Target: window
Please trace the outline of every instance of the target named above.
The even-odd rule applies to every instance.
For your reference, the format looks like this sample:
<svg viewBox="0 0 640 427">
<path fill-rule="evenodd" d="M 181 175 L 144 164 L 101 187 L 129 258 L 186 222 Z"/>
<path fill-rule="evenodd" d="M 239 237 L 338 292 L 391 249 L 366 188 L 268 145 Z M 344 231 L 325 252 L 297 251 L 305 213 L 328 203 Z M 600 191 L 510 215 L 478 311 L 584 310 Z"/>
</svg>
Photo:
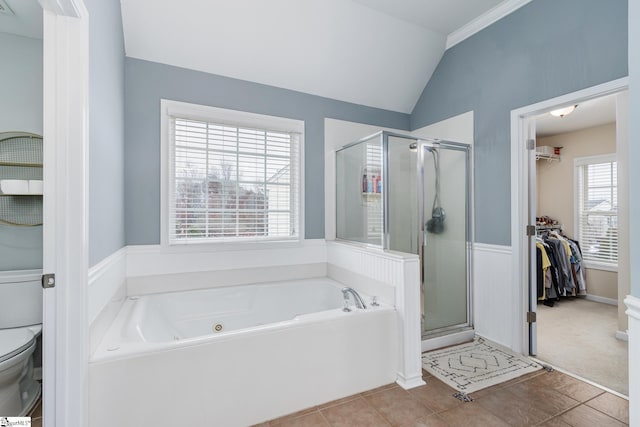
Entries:
<svg viewBox="0 0 640 427">
<path fill-rule="evenodd" d="M 180 103 L 163 100 L 164 121 L 168 136 L 166 159 L 168 164 L 166 225 L 169 244 L 207 242 L 285 240 L 298 239 L 300 235 L 301 156 L 303 125 L 300 121 Z"/>
<path fill-rule="evenodd" d="M 595 268 L 612 269 L 617 268 L 618 249 L 617 192 L 617 163 L 614 155 L 580 158 L 575 158 L 576 184 L 577 188 L 576 219 L 577 236 L 583 253 L 583 257 L 587 265 Z"/>
</svg>

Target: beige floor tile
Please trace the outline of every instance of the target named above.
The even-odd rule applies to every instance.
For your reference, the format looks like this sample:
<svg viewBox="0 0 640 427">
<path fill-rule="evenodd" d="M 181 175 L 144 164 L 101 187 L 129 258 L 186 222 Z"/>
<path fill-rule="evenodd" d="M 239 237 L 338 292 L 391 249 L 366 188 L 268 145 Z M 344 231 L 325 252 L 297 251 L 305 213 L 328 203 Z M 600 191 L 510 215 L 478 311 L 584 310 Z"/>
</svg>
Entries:
<svg viewBox="0 0 640 427">
<path fill-rule="evenodd" d="M 415 427 L 447 427 L 450 425 L 444 421 L 438 414 L 433 414 L 426 417 L 417 420 L 410 426 Z"/>
<path fill-rule="evenodd" d="M 379 415 L 367 402 L 364 398 L 360 397 L 359 398 L 346 403 L 321 410 L 320 412 L 332 427 L 388 427 L 391 425 Z"/>
<path fill-rule="evenodd" d="M 441 418 L 451 426 L 480 427 L 486 427 L 488 426 L 495 427 L 510 426 L 506 422 L 481 406 L 474 402 L 468 402 L 438 414 Z"/>
<path fill-rule="evenodd" d="M 573 427 L 570 425 L 563 421 L 558 417 L 555 417 L 543 423 L 538 425 L 540 427 Z"/>
<path fill-rule="evenodd" d="M 515 384 L 504 389 L 506 391 L 514 394 L 514 397 L 518 398 L 533 405 L 535 408 L 552 416 L 578 405 L 579 402 L 549 387 L 543 382 L 535 382 L 532 380 Z"/>
<path fill-rule="evenodd" d="M 367 401 L 394 426 L 402 427 L 409 426 L 413 426 L 415 421 L 433 413 L 434 412 L 418 401 L 405 390 L 399 387 L 396 387 L 365 396 Z"/>
<path fill-rule="evenodd" d="M 560 419 L 573 426 L 580 427 L 606 427 L 625 426 L 625 424 L 605 414 L 585 405 L 581 405 L 561 415 Z"/>
<path fill-rule="evenodd" d="M 343 398 L 332 401 L 318 406 L 317 409 L 322 409 L 338 405 L 357 399 L 362 396 L 360 394 L 356 394 L 354 395 L 348 396 Z M 367 393 L 374 391 L 372 390 Z M 375 389 L 373 390 L 377 390 L 379 389 Z"/>
<path fill-rule="evenodd" d="M 38 418 L 42 416 L 42 399 L 40 398 L 37 403 L 34 407 L 30 412 L 28 416 L 32 417 L 33 418 Z"/>
<path fill-rule="evenodd" d="M 526 399 L 519 398 L 506 388 L 504 388 L 476 399 L 474 403 L 476 403 L 508 423 L 513 426 L 526 426 L 538 424 L 553 415 L 541 409 L 533 402 Z"/>
<path fill-rule="evenodd" d="M 531 384 L 542 385 L 546 387 L 550 387 L 579 402 L 584 402 L 591 399 L 600 394 L 604 393 L 604 390 L 557 371 L 553 371 L 531 379 Z"/>
<path fill-rule="evenodd" d="M 34 427 L 42 427 L 43 423 L 42 422 L 42 418 L 34 418 L 33 420 L 32 418 L 31 426 Z"/>
<path fill-rule="evenodd" d="M 396 383 L 391 383 L 386 385 L 361 393 L 364 397 L 365 396 L 385 390 L 396 388 L 400 388 L 399 387 Z"/>
<path fill-rule="evenodd" d="M 629 423 L 629 401 L 619 397 L 610 393 L 604 393 L 587 402 L 586 405 L 598 410 L 627 424 Z"/>
<path fill-rule="evenodd" d="M 279 427 L 330 427 L 330 425 L 321 414 L 320 412 L 314 412 L 312 413 L 295 418 L 291 418 L 277 425 Z M 269 425 L 274 426 L 274 423 Z"/>
<path fill-rule="evenodd" d="M 428 380 L 426 385 L 409 390 L 409 393 L 420 402 L 434 412 L 440 412 L 462 404 L 462 402 L 453 396 L 456 391 L 437 379 L 432 377 Z"/>
<path fill-rule="evenodd" d="M 278 426 L 282 424 L 284 422 L 289 420 L 290 419 L 297 418 L 301 416 L 309 414 L 317 411 L 317 407 L 312 407 L 290 414 L 286 415 L 270 421 L 270 425 L 274 426 Z"/>
</svg>

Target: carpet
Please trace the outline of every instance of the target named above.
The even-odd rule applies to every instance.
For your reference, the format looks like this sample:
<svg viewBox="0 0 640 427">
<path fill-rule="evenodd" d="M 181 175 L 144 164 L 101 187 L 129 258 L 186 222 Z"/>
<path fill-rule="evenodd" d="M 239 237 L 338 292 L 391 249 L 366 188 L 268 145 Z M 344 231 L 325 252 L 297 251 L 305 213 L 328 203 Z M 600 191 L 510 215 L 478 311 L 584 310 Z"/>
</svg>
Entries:
<svg viewBox="0 0 640 427">
<path fill-rule="evenodd" d="M 478 337 L 472 342 L 423 353 L 422 358 L 423 366 L 425 370 L 451 387 L 465 394 L 471 393 L 493 385 L 498 384 L 542 368 L 542 366 L 525 357 L 514 353 L 506 348 L 480 337 Z"/>
</svg>

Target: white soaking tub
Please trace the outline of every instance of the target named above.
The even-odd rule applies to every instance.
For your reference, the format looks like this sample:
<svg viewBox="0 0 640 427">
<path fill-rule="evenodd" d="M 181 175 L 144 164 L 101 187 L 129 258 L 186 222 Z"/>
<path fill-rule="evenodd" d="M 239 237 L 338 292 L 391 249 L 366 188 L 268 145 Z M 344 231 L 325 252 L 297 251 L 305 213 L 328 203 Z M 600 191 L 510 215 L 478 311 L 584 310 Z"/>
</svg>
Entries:
<svg viewBox="0 0 640 427">
<path fill-rule="evenodd" d="M 368 309 L 356 309 L 352 303 L 350 312 L 343 312 L 342 284 L 326 278 L 257 284 L 133 297 L 128 298 L 92 358 L 89 370 L 90 427 L 151 425 L 158 426 L 191 425 L 248 426 L 328 401 L 390 383 L 397 379 L 397 322 L 394 308 L 383 304 L 371 308 L 370 297 L 363 295 Z"/>
</svg>

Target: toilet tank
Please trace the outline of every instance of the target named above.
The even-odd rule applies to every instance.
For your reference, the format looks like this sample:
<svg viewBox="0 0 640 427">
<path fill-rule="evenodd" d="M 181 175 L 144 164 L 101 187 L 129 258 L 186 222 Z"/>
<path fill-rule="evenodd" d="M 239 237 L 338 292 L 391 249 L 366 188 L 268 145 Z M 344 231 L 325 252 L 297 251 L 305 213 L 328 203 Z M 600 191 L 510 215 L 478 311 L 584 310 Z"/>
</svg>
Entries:
<svg viewBox="0 0 640 427">
<path fill-rule="evenodd" d="M 42 323 L 42 318 L 43 290 L 41 286 L 41 270 L 26 270 L 22 271 L 0 271 L 0 329 L 13 328 L 27 326 Z"/>
</svg>

